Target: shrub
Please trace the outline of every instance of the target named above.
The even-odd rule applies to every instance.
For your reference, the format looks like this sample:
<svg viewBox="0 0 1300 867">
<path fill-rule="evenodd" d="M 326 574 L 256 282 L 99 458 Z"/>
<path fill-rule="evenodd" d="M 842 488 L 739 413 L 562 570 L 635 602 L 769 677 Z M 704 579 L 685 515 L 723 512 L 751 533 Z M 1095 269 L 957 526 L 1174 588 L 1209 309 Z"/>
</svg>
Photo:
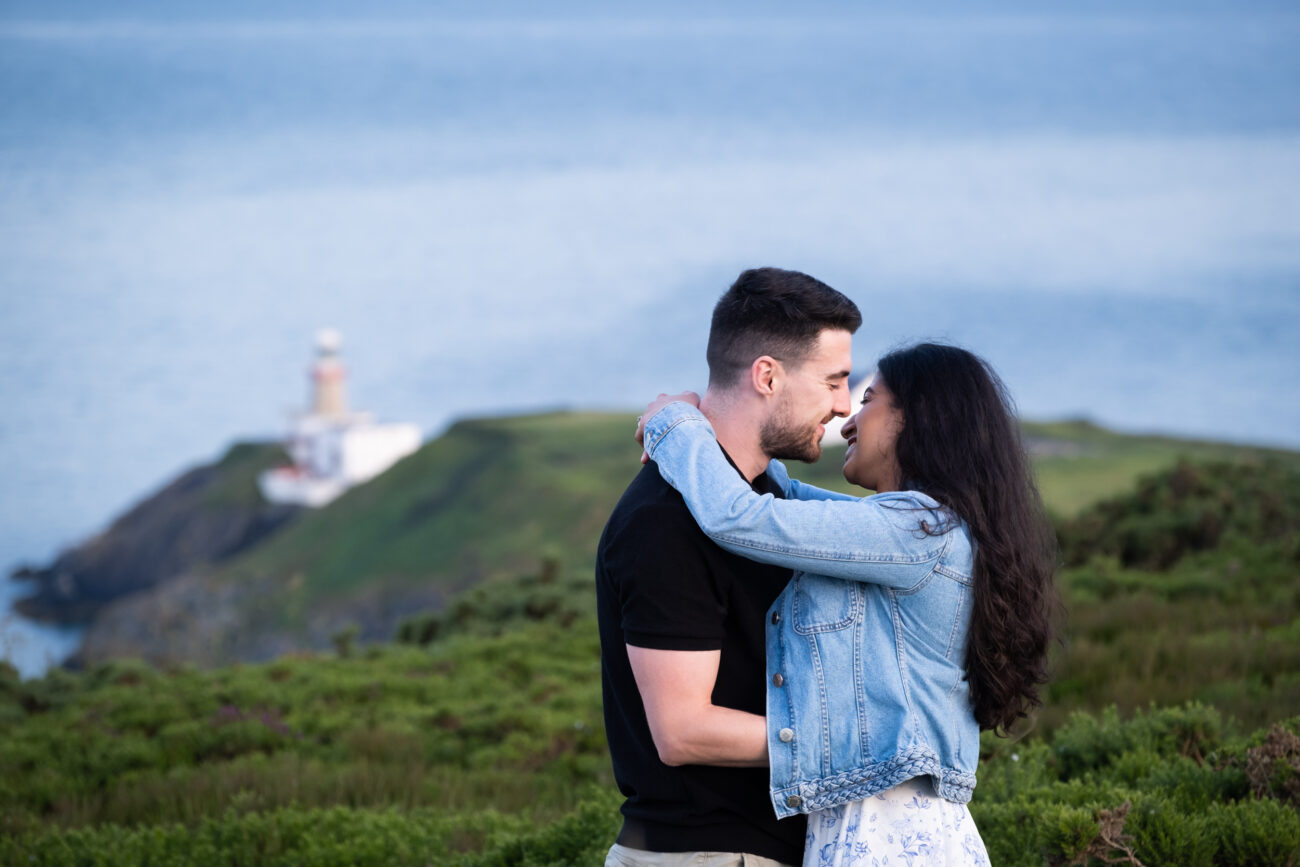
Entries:
<svg viewBox="0 0 1300 867">
<path fill-rule="evenodd" d="M 1212 804 L 1207 815 L 1213 836 L 1219 841 L 1218 864 L 1228 867 L 1293 867 L 1300 862 L 1300 818 L 1294 810 L 1271 799 L 1253 799 L 1229 804 Z"/>
<path fill-rule="evenodd" d="M 1247 750 L 1246 773 L 1252 792 L 1258 797 L 1273 797 L 1300 808 L 1300 737 L 1284 728 L 1281 724 L 1275 724 L 1262 744 Z"/>
<path fill-rule="evenodd" d="M 1054 737 L 1055 755 L 1060 778 L 1066 779 L 1111 765 L 1118 757 L 1130 751 L 1145 750 L 1160 758 L 1183 756 L 1199 762 L 1220 746 L 1223 724 L 1220 714 L 1213 708 L 1189 702 L 1181 708 L 1152 708 L 1127 723 L 1121 721 L 1117 710 L 1113 705 L 1097 716 L 1076 712 Z"/>
<path fill-rule="evenodd" d="M 1128 825 L 1132 832 L 1136 848 L 1144 865 L 1176 865 L 1180 867 L 1213 867 L 1219 848 L 1213 827 L 1206 817 L 1204 808 L 1190 811 L 1178 808 L 1175 804 L 1157 795 L 1140 796 L 1130 815 Z"/>
<path fill-rule="evenodd" d="M 441 612 L 422 612 L 401 621 L 394 639 L 401 643 L 426 646 L 436 641 L 458 635 L 501 636 L 522 623 L 547 622 L 567 629 L 582 619 L 594 615 L 594 595 L 589 577 L 570 575 L 560 580 L 559 560 L 552 555 L 544 557 L 537 574 L 506 582 L 490 582 L 479 584 L 457 597 Z"/>
<path fill-rule="evenodd" d="M 1300 471 L 1278 461 L 1194 464 L 1183 459 L 1170 469 L 1140 479 L 1135 492 L 1098 503 L 1058 527 L 1066 565 L 1078 566 L 1099 555 L 1116 557 L 1123 566 L 1165 571 L 1190 553 L 1212 549 L 1229 536 L 1257 543 L 1293 537 L 1300 529 Z"/>
</svg>

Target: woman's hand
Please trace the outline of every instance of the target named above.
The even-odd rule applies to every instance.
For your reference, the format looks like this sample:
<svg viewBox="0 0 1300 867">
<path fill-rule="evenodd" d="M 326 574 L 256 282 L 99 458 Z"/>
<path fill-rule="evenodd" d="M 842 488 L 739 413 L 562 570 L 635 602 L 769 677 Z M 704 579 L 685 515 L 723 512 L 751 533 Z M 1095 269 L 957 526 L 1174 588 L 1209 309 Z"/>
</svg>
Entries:
<svg viewBox="0 0 1300 867">
<path fill-rule="evenodd" d="M 644 413 L 638 417 L 634 437 L 639 444 L 644 444 L 644 427 L 645 421 L 670 403 L 680 401 L 689 403 L 696 407 L 700 406 L 700 396 L 694 392 L 685 392 L 671 395 L 660 393 L 657 398 L 648 405 Z M 643 451 L 641 458 L 642 465 L 648 461 L 648 454 Z"/>
</svg>

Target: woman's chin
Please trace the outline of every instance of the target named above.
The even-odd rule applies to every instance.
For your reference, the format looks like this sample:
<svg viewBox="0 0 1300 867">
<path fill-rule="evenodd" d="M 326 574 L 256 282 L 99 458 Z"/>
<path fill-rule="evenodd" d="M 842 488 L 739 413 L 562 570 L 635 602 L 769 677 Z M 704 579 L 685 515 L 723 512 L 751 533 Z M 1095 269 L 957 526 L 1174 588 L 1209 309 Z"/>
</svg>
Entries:
<svg viewBox="0 0 1300 867">
<path fill-rule="evenodd" d="M 862 488 L 868 491 L 876 491 L 875 484 L 877 480 L 873 478 L 866 477 L 862 471 L 864 468 L 854 461 L 846 460 L 842 468 L 842 474 L 844 479 L 851 484 L 857 487 Z"/>
</svg>

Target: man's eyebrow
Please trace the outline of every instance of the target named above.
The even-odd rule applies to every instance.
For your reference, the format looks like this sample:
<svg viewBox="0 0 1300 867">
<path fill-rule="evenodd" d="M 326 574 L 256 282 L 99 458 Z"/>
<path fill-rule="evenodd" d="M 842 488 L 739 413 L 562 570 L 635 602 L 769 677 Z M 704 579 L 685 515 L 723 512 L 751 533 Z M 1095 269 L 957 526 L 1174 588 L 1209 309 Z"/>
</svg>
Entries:
<svg viewBox="0 0 1300 867">
<path fill-rule="evenodd" d="M 825 377 L 829 380 L 847 378 L 851 375 L 850 371 L 845 370 L 829 374 Z"/>
</svg>

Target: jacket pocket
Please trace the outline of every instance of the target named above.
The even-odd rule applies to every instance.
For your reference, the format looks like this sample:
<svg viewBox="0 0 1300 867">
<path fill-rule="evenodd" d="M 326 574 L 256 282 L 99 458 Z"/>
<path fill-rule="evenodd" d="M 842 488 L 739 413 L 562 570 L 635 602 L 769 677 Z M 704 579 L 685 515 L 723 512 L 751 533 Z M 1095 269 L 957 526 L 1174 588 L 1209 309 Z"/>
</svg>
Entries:
<svg viewBox="0 0 1300 867">
<path fill-rule="evenodd" d="M 793 590 L 792 618 L 795 631 L 800 634 L 809 634 L 841 630 L 851 625 L 861 616 L 863 587 L 857 582 L 804 573 L 796 577 Z"/>
</svg>

